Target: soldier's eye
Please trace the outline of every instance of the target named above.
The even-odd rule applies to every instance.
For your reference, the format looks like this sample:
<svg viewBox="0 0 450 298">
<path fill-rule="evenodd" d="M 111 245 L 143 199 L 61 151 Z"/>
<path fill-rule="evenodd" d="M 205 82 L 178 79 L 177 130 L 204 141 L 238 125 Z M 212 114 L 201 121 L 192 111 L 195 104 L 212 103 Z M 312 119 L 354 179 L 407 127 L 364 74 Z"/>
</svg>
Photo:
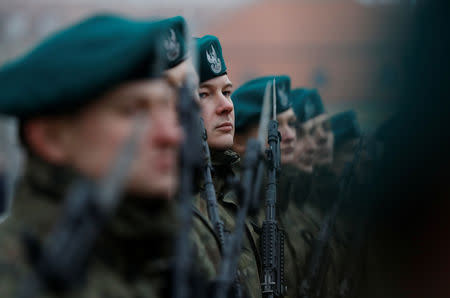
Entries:
<svg viewBox="0 0 450 298">
<path fill-rule="evenodd" d="M 326 131 L 330 131 L 331 129 L 331 125 L 329 121 L 325 121 L 322 125 L 323 130 Z"/>
<path fill-rule="evenodd" d="M 293 128 L 297 128 L 299 125 L 298 121 L 292 120 L 288 122 L 288 125 Z"/>
<path fill-rule="evenodd" d="M 118 110 L 118 112 L 123 116 L 129 117 L 132 116 L 136 115 L 144 110 L 142 106 L 138 104 L 129 104 L 131 105 L 127 105 L 121 106 Z"/>
<path fill-rule="evenodd" d="M 199 98 L 202 99 L 208 97 L 208 93 L 206 92 L 200 92 L 199 94 Z"/>
<path fill-rule="evenodd" d="M 230 97 L 231 95 L 231 91 L 224 91 L 222 92 L 225 97 Z"/>
</svg>

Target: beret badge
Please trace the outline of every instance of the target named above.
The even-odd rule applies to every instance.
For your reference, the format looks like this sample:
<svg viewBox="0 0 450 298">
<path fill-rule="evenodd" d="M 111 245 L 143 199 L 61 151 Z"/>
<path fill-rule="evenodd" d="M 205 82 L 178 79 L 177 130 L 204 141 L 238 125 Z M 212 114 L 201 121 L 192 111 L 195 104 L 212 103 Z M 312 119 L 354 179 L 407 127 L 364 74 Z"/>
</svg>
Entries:
<svg viewBox="0 0 450 298">
<path fill-rule="evenodd" d="M 180 44 L 177 40 L 177 38 L 174 30 L 170 28 L 170 33 L 168 37 L 164 42 L 164 48 L 165 48 L 168 60 L 172 62 L 178 58 L 180 54 Z"/>
<path fill-rule="evenodd" d="M 213 73 L 217 74 L 221 72 L 222 68 L 222 66 L 221 62 L 213 45 L 211 43 L 211 48 L 209 51 L 207 48 L 206 53 L 206 55 L 207 59 L 210 64 L 211 69 Z"/>
</svg>

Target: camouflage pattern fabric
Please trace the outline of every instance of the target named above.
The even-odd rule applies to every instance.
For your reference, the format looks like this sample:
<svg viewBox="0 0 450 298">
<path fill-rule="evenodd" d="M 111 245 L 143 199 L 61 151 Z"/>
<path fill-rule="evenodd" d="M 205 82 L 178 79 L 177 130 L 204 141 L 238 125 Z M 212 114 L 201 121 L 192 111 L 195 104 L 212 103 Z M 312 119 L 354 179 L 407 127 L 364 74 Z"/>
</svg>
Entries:
<svg viewBox="0 0 450 298">
<path fill-rule="evenodd" d="M 220 244 L 213 227 L 208 219 L 206 203 L 199 195 L 194 197 L 193 201 L 194 209 L 194 214 L 191 239 L 194 246 L 194 251 L 203 268 L 201 269 L 208 281 L 212 281 L 217 275 L 222 258 L 220 248 Z"/>
<path fill-rule="evenodd" d="M 167 208 L 164 203 L 157 203 L 161 209 L 154 206 L 143 208 L 145 201 L 130 200 L 123 200 L 117 215 L 101 235 L 94 252 L 86 278 L 85 284 L 70 293 L 42 293 L 41 297 L 84 297 L 88 298 L 101 297 L 123 298 L 136 297 L 158 297 L 165 296 L 166 284 L 164 277 L 164 271 L 168 269 L 170 261 L 168 255 L 172 253 L 168 248 L 174 226 L 168 223 L 171 218 L 171 208 Z M 61 213 L 61 200 L 64 196 L 64 192 L 74 175 L 59 168 L 52 167 L 36 158 L 30 158 L 23 179 L 19 185 L 17 196 L 12 207 L 12 214 L 0 227 L 0 249 L 2 253 L 0 257 L 0 297 L 15 297 L 19 288 L 23 286 L 23 280 L 29 274 L 31 269 L 27 260 L 22 239 L 23 232 L 31 233 L 42 241 L 54 225 Z M 166 210 L 166 215 L 158 211 Z M 153 210 L 149 215 L 148 210 Z"/>
<path fill-rule="evenodd" d="M 286 264 L 288 288 L 288 297 L 301 297 L 299 290 L 302 280 L 306 277 L 311 256 L 314 252 L 314 242 L 320 231 L 320 226 L 326 214 L 331 208 L 331 204 L 337 196 L 336 187 L 336 178 L 332 176 L 313 175 L 302 172 L 290 166 L 284 166 L 279 180 L 278 197 L 280 202 L 279 223 L 286 233 Z M 319 297 L 336 297 L 338 289 L 338 279 L 340 265 L 337 260 L 344 249 L 336 239 L 334 231 L 333 236 L 329 242 L 322 263 L 319 278 L 322 282 Z M 325 200 L 329 204 L 324 204 Z"/>
<path fill-rule="evenodd" d="M 239 207 L 239 202 L 227 181 L 227 177 L 233 176 L 235 167 L 239 162 L 239 156 L 231 150 L 221 152 L 211 151 L 211 159 L 214 170 L 212 176 L 218 202 L 219 215 L 223 221 L 226 238 L 234 230 L 236 213 Z M 259 280 L 258 257 L 256 248 L 250 232 L 251 225 L 247 222 L 245 237 L 243 241 L 242 253 L 239 260 L 238 268 L 240 280 L 244 296 L 251 297 L 261 297 L 260 283 Z M 203 246 L 202 251 L 204 251 L 211 265 L 216 273 L 219 269 L 222 259 L 220 253 L 218 238 L 214 234 L 214 230 L 209 221 L 207 211 L 206 200 L 199 195 L 194 199 L 195 217 L 194 222 L 202 223 L 202 225 L 194 225 L 194 234 L 203 235 L 200 239 L 201 243 L 195 246 Z"/>
</svg>

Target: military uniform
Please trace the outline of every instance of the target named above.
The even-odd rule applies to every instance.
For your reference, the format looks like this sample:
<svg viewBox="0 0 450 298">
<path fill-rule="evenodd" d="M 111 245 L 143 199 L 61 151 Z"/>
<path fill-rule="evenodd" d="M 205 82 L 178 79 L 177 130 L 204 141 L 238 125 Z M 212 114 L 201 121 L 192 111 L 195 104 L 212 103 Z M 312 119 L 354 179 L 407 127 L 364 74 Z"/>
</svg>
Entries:
<svg viewBox="0 0 450 298">
<path fill-rule="evenodd" d="M 291 165 L 284 165 L 281 170 L 281 174 L 279 179 L 278 196 L 280 203 L 279 221 L 286 232 L 286 243 L 288 252 L 286 262 L 292 262 L 296 264 L 297 276 L 288 277 L 288 296 L 293 297 L 303 297 L 303 284 L 308 277 L 313 255 L 317 253 L 315 245 L 320 232 L 322 223 L 326 215 L 331 209 L 333 200 L 337 198 L 337 186 L 335 176 L 326 175 L 322 172 L 307 173 Z M 322 297 L 337 297 L 339 265 L 337 263 L 338 256 L 341 252 L 341 248 L 335 240 L 335 233 L 332 231 L 332 236 L 325 249 L 324 256 L 319 260 L 320 268 L 316 281 L 319 292 L 315 293 Z M 290 100 L 298 121 L 302 123 L 324 112 L 323 106 L 316 90 L 298 88 L 291 91 Z"/>
<path fill-rule="evenodd" d="M 0 112 L 26 120 L 39 116 L 70 114 L 124 82 L 159 77 L 164 69 L 153 69 L 155 64 L 168 68 L 185 58 L 185 48 L 176 42 L 173 53 L 167 53 L 168 61 L 154 61 L 160 57 L 157 43 L 171 31 L 171 39 L 183 36 L 186 25 L 183 18 L 179 17 L 158 21 L 133 20 L 111 15 L 103 15 L 89 18 L 50 37 L 25 56 L 4 66 L 0 71 L 3 93 L 0 108 Z M 177 228 L 173 202 L 156 198 L 136 198 L 124 193 L 115 214 L 102 230 L 94 246 L 85 279 L 78 286 L 63 292 L 44 290 L 41 297 L 110 297 L 114 298 L 163 297 L 170 295 L 170 280 L 172 265 L 174 235 Z M 18 186 L 11 214 L 0 227 L 0 297 L 14 297 L 20 288 L 29 286 L 25 279 L 32 271 L 32 263 L 39 258 L 38 242 L 42 243 L 59 222 L 65 197 L 70 183 L 82 177 L 72 170 L 51 164 L 36 156 L 30 148 L 23 179 Z"/>
<path fill-rule="evenodd" d="M 280 76 L 267 76 L 256 78 L 245 83 L 236 90 L 232 96 L 235 103 L 236 123 L 236 133 L 246 133 L 248 128 L 257 124 L 261 117 L 263 106 L 263 101 L 265 94 L 267 84 L 270 84 L 275 81 L 277 93 L 276 99 L 276 110 L 277 114 L 283 113 L 290 108 L 289 99 L 290 86 L 291 82 L 288 76 L 282 75 Z M 261 246 L 261 235 L 262 225 L 265 218 L 265 211 L 263 202 L 260 202 L 260 208 L 252 215 L 247 219 L 248 232 L 251 234 L 252 246 L 259 257 L 258 261 L 260 280 L 263 280 Z M 293 261 L 292 250 L 287 248 L 286 242 L 284 247 L 285 257 L 285 268 L 284 273 L 287 280 L 287 291 L 288 297 L 296 297 L 291 295 L 291 288 L 295 288 L 294 284 L 299 274 L 297 267 Z M 265 198 L 266 194 L 265 190 L 266 182 L 263 182 L 260 192 L 260 197 Z M 280 201 L 277 201 L 277 221 L 279 212 Z M 283 229 L 282 225 L 279 221 L 279 227 Z"/>
<path fill-rule="evenodd" d="M 232 186 L 227 179 L 235 176 L 235 167 L 239 161 L 239 156 L 231 150 L 217 149 L 210 146 L 212 170 L 212 177 L 217 199 L 218 214 L 224 225 L 225 243 L 234 231 L 239 203 Z M 203 198 L 204 188 L 203 179 L 200 183 L 200 194 L 194 198 L 194 222 L 194 234 L 199 235 L 199 243 L 195 244 L 205 253 L 207 261 L 212 265 L 209 277 L 210 281 L 217 276 L 222 262 L 221 247 L 215 231 L 208 217 L 206 198 Z M 198 69 L 200 85 L 210 80 L 228 74 L 219 39 L 211 34 L 196 39 L 198 59 Z M 238 275 L 244 296 L 251 297 L 261 297 L 258 269 L 257 255 L 251 245 L 252 243 L 247 224 L 242 245 L 242 252 L 239 257 L 238 268 Z M 228 98 L 221 97 L 214 102 L 222 104 L 226 103 L 229 110 L 219 117 L 232 119 L 231 113 L 232 109 Z M 206 131 L 211 123 L 205 123 Z"/>
<path fill-rule="evenodd" d="M 166 291 L 161 272 L 169 270 L 168 248 L 172 240 L 174 225 L 169 223 L 169 208 L 156 207 L 153 205 L 145 207 L 155 216 L 151 228 L 148 223 L 148 214 L 142 210 L 146 202 L 139 202 L 131 200 L 124 200 L 115 219 L 108 225 L 97 242 L 85 281 L 86 285 L 79 289 L 66 294 L 58 293 L 54 297 L 112 297 L 116 298 L 135 297 L 156 297 L 158 291 Z M 0 227 L 0 243 L 2 254 L 0 258 L 0 297 L 14 297 L 20 287 L 27 286 L 24 278 L 31 273 L 31 254 L 28 253 L 23 241 L 25 234 L 42 243 L 58 221 L 62 206 L 61 201 L 67 188 L 74 178 L 75 174 L 66 170 L 52 166 L 35 157 L 30 160 L 20 183 L 10 217 Z M 167 210 L 165 214 L 160 210 Z"/>
<path fill-rule="evenodd" d="M 212 175 L 217 197 L 219 215 L 224 223 L 224 229 L 226 236 L 226 241 L 229 236 L 234 230 L 237 212 L 239 208 L 239 203 L 232 188 L 227 181 L 227 177 L 234 177 L 233 166 L 237 166 L 239 160 L 239 156 L 231 150 L 221 152 L 211 152 L 211 159 L 214 170 Z M 251 237 L 250 230 L 252 228 L 248 222 L 246 224 L 246 230 L 242 244 L 242 252 L 240 256 L 238 266 L 239 276 L 243 291 L 249 297 L 261 297 L 260 284 L 258 270 L 258 256 L 255 252 L 254 241 Z M 222 261 L 219 241 L 211 224 L 208 218 L 207 208 L 205 199 L 199 195 L 194 198 L 195 215 L 204 225 L 194 226 L 194 233 L 203 235 L 200 245 L 204 245 L 204 249 L 208 254 L 208 258 L 214 266 L 216 273 L 220 270 L 220 266 Z M 216 275 L 212 275 L 211 278 Z"/>
</svg>

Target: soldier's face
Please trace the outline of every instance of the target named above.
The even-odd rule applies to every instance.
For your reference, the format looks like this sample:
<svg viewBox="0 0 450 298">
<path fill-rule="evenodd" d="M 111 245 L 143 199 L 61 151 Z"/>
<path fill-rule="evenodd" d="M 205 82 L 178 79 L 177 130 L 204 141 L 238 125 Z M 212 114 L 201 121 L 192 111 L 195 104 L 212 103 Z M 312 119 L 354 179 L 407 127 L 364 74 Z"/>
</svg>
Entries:
<svg viewBox="0 0 450 298">
<path fill-rule="evenodd" d="M 313 125 L 311 131 L 311 135 L 313 136 L 317 149 L 314 154 L 314 166 L 328 166 L 332 164 L 333 158 L 333 154 L 334 136 L 332 132 L 331 127 L 329 120 L 329 116 L 325 114 L 322 114 L 310 120 L 313 120 Z"/>
<path fill-rule="evenodd" d="M 297 122 L 296 117 L 294 112 L 291 107 L 290 109 L 277 115 L 278 127 L 279 132 L 280 130 L 281 138 L 280 148 L 281 154 L 281 163 L 283 164 L 292 163 L 294 160 L 294 153 L 296 138 L 296 130 Z"/>
<path fill-rule="evenodd" d="M 312 173 L 314 164 L 314 154 L 317 148 L 313 137 L 311 133 L 314 131 L 312 129 L 314 122 L 310 120 L 305 123 L 299 126 L 297 130 L 297 140 L 295 145 L 294 154 L 294 165 L 304 172 L 308 173 Z"/>
<path fill-rule="evenodd" d="M 129 175 L 126 187 L 126 191 L 135 195 L 146 196 L 170 197 L 177 185 L 177 163 L 178 149 L 181 138 L 181 132 L 177 118 L 175 107 L 176 91 L 164 80 L 159 79 L 155 80 L 145 80 L 126 83 L 113 90 L 82 110 L 65 122 L 67 139 L 65 146 L 65 162 L 85 174 L 92 177 L 99 177 L 106 174 L 121 148 L 135 128 L 136 116 L 143 114 L 146 120 L 144 132 L 141 137 L 134 160 L 129 170 Z"/>
<path fill-rule="evenodd" d="M 232 88 L 232 84 L 227 75 L 227 74 L 211 79 L 200 84 L 199 89 L 199 101 L 202 116 L 207 133 L 208 144 L 212 149 L 221 150 L 225 150 L 231 148 L 233 143 L 235 129 L 234 124 L 234 107 L 231 98 Z"/>
</svg>

